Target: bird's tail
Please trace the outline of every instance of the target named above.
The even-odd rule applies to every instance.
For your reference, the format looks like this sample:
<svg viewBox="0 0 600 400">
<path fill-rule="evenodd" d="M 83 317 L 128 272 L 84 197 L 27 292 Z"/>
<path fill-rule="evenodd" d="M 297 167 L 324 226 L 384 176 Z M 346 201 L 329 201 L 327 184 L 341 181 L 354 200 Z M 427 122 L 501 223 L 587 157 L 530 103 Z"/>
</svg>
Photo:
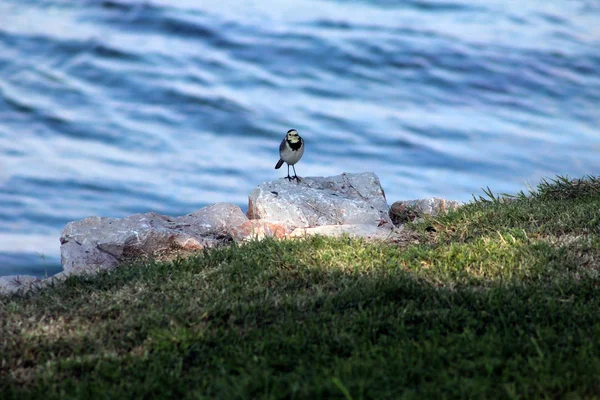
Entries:
<svg viewBox="0 0 600 400">
<path fill-rule="evenodd" d="M 283 165 L 284 161 L 283 159 L 280 159 L 277 163 L 275 167 L 275 169 L 278 169 Z"/>
</svg>

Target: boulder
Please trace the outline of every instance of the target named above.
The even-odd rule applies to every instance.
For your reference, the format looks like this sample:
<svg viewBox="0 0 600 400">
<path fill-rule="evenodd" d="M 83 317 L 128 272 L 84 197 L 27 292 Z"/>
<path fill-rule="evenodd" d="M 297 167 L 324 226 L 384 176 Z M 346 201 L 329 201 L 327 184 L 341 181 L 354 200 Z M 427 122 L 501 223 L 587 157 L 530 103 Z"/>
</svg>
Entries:
<svg viewBox="0 0 600 400">
<path fill-rule="evenodd" d="M 262 220 L 282 225 L 290 231 L 297 228 L 309 228 L 328 225 L 368 225 L 375 226 L 392 225 L 384 192 L 376 175 L 372 173 L 346 173 L 330 177 L 312 177 L 302 178 L 301 182 L 289 181 L 283 178 L 275 181 L 262 183 L 250 193 L 247 216 L 251 220 Z"/>
<path fill-rule="evenodd" d="M 32 286 L 41 281 L 39 278 L 33 276 L 23 275 L 10 275 L 0 277 L 0 294 L 8 294 L 20 291 L 25 291 L 29 290 Z"/>
<path fill-rule="evenodd" d="M 188 255 L 207 247 L 211 247 L 233 240 L 243 240 L 254 233 L 251 229 L 243 229 L 250 222 L 238 206 L 227 203 L 218 203 L 181 217 L 171 217 L 154 213 L 138 214 L 122 218 L 91 217 L 67 224 L 61 235 L 61 257 L 64 270 L 68 273 L 78 273 L 84 271 L 111 270 L 123 262 L 142 258 L 169 259 L 179 255 Z"/>
<path fill-rule="evenodd" d="M 446 200 L 442 198 L 433 197 L 423 199 L 400 201 L 393 203 L 389 212 L 391 218 L 395 225 L 400 225 L 404 223 L 409 222 L 427 215 L 436 216 L 451 210 L 455 210 L 464 204 L 462 202 L 454 200 Z"/>
</svg>

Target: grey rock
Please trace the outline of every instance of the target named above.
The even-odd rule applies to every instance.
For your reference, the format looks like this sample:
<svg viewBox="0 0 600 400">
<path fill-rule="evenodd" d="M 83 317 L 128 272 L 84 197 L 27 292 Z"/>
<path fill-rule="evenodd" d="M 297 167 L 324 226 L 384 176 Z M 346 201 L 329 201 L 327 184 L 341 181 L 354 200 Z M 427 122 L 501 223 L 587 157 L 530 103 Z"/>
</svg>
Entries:
<svg viewBox="0 0 600 400">
<path fill-rule="evenodd" d="M 228 234 L 232 228 L 242 224 L 249 220 L 239 207 L 233 204 L 227 203 L 217 203 L 212 205 L 202 208 L 188 215 L 189 217 L 193 217 L 196 221 L 202 221 L 202 230 L 197 231 L 198 234 L 203 235 L 209 232 L 219 232 L 223 234 Z"/>
<path fill-rule="evenodd" d="M 239 226 L 249 221 L 238 206 L 227 203 L 218 203 L 181 217 L 169 217 L 154 213 L 138 214 L 122 218 L 91 217 L 67 224 L 61 235 L 61 257 L 64 271 L 68 273 L 76 273 L 84 271 L 93 271 L 110 270 L 127 261 L 146 258 L 169 259 L 179 255 L 187 255 L 207 247 L 211 247 L 231 240 L 233 231 Z"/>
<path fill-rule="evenodd" d="M 38 278 L 33 276 L 23 275 L 11 275 L 0 277 L 0 294 L 7 294 L 14 293 L 20 291 L 27 291 L 31 289 L 33 285 L 42 281 Z"/>
<path fill-rule="evenodd" d="M 302 178 L 301 182 L 290 182 L 283 178 L 276 181 L 262 183 L 252 191 L 249 197 L 249 205 L 247 215 L 252 221 L 258 219 L 281 224 L 287 227 L 289 231 L 301 227 L 314 227 L 326 225 L 364 224 L 377 226 L 388 225 L 392 227 L 384 192 L 376 175 L 372 173 L 359 173 L 355 174 L 345 173 L 337 176 L 327 177 L 312 177 Z"/>
<path fill-rule="evenodd" d="M 432 198 L 418 199 L 414 200 L 398 201 L 392 204 L 390 208 L 390 216 L 395 224 L 397 225 L 417 219 L 427 215 L 436 216 L 461 207 L 465 203 L 454 200 L 448 200 L 436 197 L 430 197 Z"/>
</svg>

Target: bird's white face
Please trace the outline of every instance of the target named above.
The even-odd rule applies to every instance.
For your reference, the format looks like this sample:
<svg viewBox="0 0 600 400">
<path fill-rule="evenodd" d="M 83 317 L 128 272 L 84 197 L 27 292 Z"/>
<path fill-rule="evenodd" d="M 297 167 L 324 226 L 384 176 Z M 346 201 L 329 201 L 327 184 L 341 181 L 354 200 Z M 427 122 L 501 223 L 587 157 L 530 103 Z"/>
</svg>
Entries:
<svg viewBox="0 0 600 400">
<path fill-rule="evenodd" d="M 292 129 L 293 130 L 288 131 L 286 137 L 287 141 L 291 143 L 297 143 L 300 139 L 298 132 L 296 130 Z"/>
</svg>

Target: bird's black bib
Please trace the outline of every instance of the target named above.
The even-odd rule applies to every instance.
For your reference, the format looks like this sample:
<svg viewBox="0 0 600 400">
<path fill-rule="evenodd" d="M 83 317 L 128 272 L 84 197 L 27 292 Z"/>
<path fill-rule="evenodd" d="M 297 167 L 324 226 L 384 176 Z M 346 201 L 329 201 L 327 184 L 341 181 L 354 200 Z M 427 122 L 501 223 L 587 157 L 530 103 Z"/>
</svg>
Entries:
<svg viewBox="0 0 600 400">
<path fill-rule="evenodd" d="M 293 143 L 286 139 L 286 140 L 288 144 L 292 150 L 296 151 L 300 149 L 303 143 L 303 141 L 301 138 L 298 142 L 294 143 Z"/>
</svg>

